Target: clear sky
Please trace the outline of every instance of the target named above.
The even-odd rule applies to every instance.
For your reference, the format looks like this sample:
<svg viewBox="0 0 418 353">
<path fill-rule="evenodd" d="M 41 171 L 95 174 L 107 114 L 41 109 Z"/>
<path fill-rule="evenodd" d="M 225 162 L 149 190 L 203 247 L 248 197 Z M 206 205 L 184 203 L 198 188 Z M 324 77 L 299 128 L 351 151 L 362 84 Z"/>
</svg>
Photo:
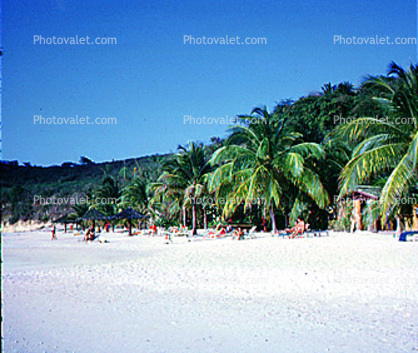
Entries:
<svg viewBox="0 0 418 353">
<path fill-rule="evenodd" d="M 404 66 L 417 62 L 417 45 L 333 45 L 334 35 L 346 37 L 417 37 L 417 1 L 368 0 L 341 1 L 329 0 L 224 1 L 90 0 L 2 0 L 2 77 L 3 159 L 42 165 L 60 164 L 66 161 L 78 162 L 81 156 L 87 156 L 96 162 L 175 151 L 178 145 L 191 140 L 206 142 L 213 136 L 225 137 L 227 128 L 225 124 L 197 125 L 184 124 L 184 116 L 201 117 L 232 117 L 237 114 L 249 113 L 255 106 L 266 105 L 272 109 L 276 102 L 288 98 L 295 99 L 320 89 L 324 83 L 347 81 L 359 84 L 367 74 L 383 74 L 392 60 Z M 200 37 L 266 37 L 267 45 L 191 45 L 182 43 L 185 35 Z M 67 37 L 115 37 L 117 45 L 34 45 L 34 36 L 67 38 Z M 59 125 L 34 123 L 34 115 L 46 117 L 115 117 L 118 124 L 100 125 Z"/>
</svg>

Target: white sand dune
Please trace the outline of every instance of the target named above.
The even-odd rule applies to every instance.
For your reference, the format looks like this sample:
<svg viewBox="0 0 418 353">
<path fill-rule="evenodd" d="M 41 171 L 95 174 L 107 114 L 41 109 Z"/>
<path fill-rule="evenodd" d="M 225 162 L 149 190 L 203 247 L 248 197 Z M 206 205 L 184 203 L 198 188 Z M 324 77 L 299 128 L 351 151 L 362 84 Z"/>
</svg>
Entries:
<svg viewBox="0 0 418 353">
<path fill-rule="evenodd" d="M 165 245 L 163 238 L 131 237 L 115 234 L 106 235 L 109 243 L 82 243 L 77 236 L 58 234 L 58 241 L 50 241 L 50 233 L 44 232 L 3 234 L 3 332 L 5 352 L 81 352 L 92 353 L 119 352 L 412 352 L 418 350 L 418 243 L 400 243 L 390 236 L 366 234 L 355 235 L 341 234 L 323 238 L 284 240 L 264 236 L 240 242 L 229 239 L 202 240 L 190 242 L 176 237 L 173 245 Z"/>
</svg>

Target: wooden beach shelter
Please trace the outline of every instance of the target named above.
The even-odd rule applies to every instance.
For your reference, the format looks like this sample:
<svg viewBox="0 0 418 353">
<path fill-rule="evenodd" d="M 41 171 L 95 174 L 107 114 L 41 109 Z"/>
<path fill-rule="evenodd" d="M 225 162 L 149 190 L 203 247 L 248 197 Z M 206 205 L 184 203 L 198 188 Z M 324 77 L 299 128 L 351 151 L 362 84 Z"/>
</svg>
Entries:
<svg viewBox="0 0 418 353">
<path fill-rule="evenodd" d="M 143 219 L 147 218 L 149 216 L 144 215 L 130 207 L 127 208 L 118 213 L 112 216 L 108 217 L 108 219 L 124 219 L 128 220 L 129 224 L 129 235 L 132 235 L 132 220 Z"/>
<path fill-rule="evenodd" d="M 371 193 L 359 190 L 355 190 L 352 194 L 353 206 L 353 219 L 351 228 L 351 232 L 355 231 L 354 230 L 354 229 L 359 230 L 363 230 L 362 217 L 362 206 L 369 200 L 377 200 L 378 198 L 379 197 Z"/>
<path fill-rule="evenodd" d="M 64 224 L 64 231 L 66 234 L 67 230 L 67 224 L 73 223 L 77 223 L 74 220 L 68 219 L 68 216 L 62 216 L 57 219 L 53 221 L 52 222 L 52 223 L 63 224 Z"/>
<path fill-rule="evenodd" d="M 95 221 L 98 220 L 104 220 L 109 218 L 105 216 L 105 215 L 96 209 L 91 209 L 85 213 L 82 217 L 76 219 L 79 220 L 92 220 L 94 229 L 95 229 Z"/>
</svg>

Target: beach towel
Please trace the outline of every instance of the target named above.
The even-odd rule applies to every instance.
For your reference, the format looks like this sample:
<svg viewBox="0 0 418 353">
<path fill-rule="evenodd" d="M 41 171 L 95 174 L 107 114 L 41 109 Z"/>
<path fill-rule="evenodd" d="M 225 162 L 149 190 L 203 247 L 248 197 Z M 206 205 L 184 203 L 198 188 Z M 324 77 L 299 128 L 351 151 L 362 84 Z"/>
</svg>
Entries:
<svg viewBox="0 0 418 353">
<path fill-rule="evenodd" d="M 410 232 L 405 232 L 401 233 L 400 238 L 399 236 L 399 241 L 406 242 L 407 240 L 407 236 L 410 235 L 414 234 L 418 234 L 418 231 L 408 231 Z"/>
</svg>

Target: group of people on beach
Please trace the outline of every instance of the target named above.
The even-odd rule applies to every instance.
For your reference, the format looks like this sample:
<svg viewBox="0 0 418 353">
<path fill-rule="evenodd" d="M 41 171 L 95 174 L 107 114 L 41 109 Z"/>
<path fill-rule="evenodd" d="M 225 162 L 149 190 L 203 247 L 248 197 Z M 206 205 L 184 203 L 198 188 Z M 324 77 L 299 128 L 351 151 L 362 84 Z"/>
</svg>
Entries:
<svg viewBox="0 0 418 353">
<path fill-rule="evenodd" d="M 228 223 L 225 227 L 222 223 L 218 223 L 214 229 L 210 229 L 207 233 L 209 237 L 217 238 L 224 237 L 228 235 L 232 235 L 232 240 L 243 240 L 245 235 L 243 229 L 240 227 L 234 229 L 234 228 L 229 220 Z M 305 222 L 302 218 L 298 218 L 294 226 L 290 228 L 286 228 L 284 231 L 288 234 L 291 239 L 303 234 L 309 228 L 309 224 L 305 223 Z M 84 238 L 85 242 L 92 241 L 96 238 L 96 234 L 95 229 L 93 223 L 87 230 Z M 154 223 L 149 226 L 149 235 L 155 236 L 157 233 L 157 227 Z M 181 226 L 179 228 L 175 228 L 174 232 L 179 234 L 187 232 L 187 227 Z M 51 240 L 56 240 L 56 228 L 53 224 L 51 230 L 52 235 Z M 262 227 L 265 233 L 267 231 L 265 218 L 263 218 Z M 110 224 L 108 221 L 104 228 L 105 228 L 106 232 L 109 232 Z M 172 243 L 171 236 L 170 232 L 170 239 L 166 239 L 167 241 Z"/>
<path fill-rule="evenodd" d="M 228 235 L 232 235 L 232 239 L 243 240 L 244 238 L 244 234 L 243 230 L 239 227 L 235 229 L 233 227 L 229 221 L 226 227 L 221 223 L 218 223 L 216 227 L 214 229 L 210 229 L 208 232 L 208 236 L 213 238 L 217 238 L 224 237 Z"/>
</svg>

